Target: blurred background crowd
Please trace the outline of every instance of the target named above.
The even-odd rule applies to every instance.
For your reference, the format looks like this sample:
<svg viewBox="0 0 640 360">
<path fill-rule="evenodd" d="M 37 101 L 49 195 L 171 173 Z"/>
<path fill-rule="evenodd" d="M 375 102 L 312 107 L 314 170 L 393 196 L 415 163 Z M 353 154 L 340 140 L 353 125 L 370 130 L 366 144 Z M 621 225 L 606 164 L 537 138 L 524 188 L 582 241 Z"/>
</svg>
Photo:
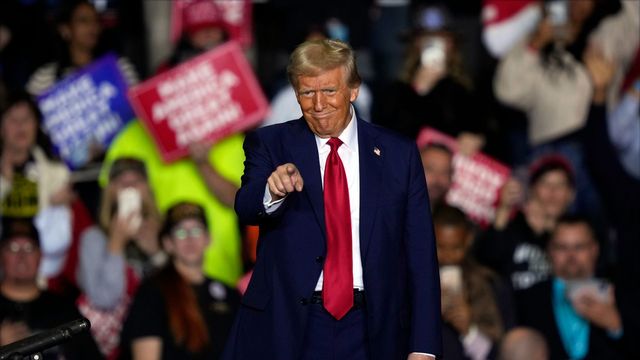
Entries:
<svg viewBox="0 0 640 360">
<path fill-rule="evenodd" d="M 640 1 L 632 0 L 328 0 L 313 2 L 290 0 L 3 0 L 0 4 L 0 213 L 2 217 L 0 248 L 0 346 L 85 315 L 92 323 L 92 332 L 45 353 L 45 358 L 79 358 L 194 359 L 219 357 L 254 262 L 258 229 L 238 222 L 232 207 L 243 169 L 242 132 L 212 144 L 191 143 L 188 157 L 165 164 L 149 132 L 137 118 L 129 122 L 108 147 L 92 146 L 85 150 L 86 166 L 71 170 L 57 157 L 36 101 L 48 88 L 109 52 L 115 53 L 125 81 L 132 86 L 183 63 L 230 40 L 229 26 L 221 15 L 222 7 L 243 3 L 249 11 L 252 42 L 243 48 L 271 107 L 260 127 L 301 117 L 293 88 L 286 81 L 288 54 L 305 39 L 332 38 L 348 42 L 356 51 L 363 84 L 354 106 L 359 117 L 416 139 L 426 125 L 455 139 L 455 148 L 434 141 L 420 146 L 431 201 L 441 275 L 445 357 L 451 359 L 640 359 L 640 348 L 630 340 L 640 338 L 640 118 Z M 512 176 L 500 190 L 491 224 L 476 224 L 463 210 L 448 203 L 447 193 L 455 181 L 455 156 L 471 156 L 481 152 L 510 167 Z M 172 34 L 172 22 L 182 21 L 181 34 Z"/>
</svg>

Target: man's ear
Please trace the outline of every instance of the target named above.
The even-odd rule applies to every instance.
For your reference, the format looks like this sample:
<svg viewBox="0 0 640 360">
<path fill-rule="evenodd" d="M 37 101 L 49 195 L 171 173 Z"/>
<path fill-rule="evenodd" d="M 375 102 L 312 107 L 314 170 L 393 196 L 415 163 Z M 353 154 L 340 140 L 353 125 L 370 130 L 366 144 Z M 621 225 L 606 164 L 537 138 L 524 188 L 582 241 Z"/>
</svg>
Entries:
<svg viewBox="0 0 640 360">
<path fill-rule="evenodd" d="M 359 92 L 359 86 L 355 88 L 350 88 L 350 102 L 354 102 L 358 96 Z"/>
</svg>

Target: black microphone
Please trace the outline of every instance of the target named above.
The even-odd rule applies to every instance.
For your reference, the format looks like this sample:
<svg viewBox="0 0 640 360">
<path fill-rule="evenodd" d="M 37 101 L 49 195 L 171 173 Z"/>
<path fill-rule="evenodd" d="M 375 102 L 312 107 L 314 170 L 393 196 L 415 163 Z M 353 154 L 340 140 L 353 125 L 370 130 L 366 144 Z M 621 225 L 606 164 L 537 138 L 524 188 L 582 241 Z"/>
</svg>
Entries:
<svg viewBox="0 0 640 360">
<path fill-rule="evenodd" d="M 44 350 L 70 340 L 73 336 L 90 329 L 91 324 L 86 318 L 82 318 L 61 325 L 50 330 L 44 331 L 13 343 L 0 347 L 0 360 L 5 359 L 20 359 L 40 352 Z"/>
</svg>

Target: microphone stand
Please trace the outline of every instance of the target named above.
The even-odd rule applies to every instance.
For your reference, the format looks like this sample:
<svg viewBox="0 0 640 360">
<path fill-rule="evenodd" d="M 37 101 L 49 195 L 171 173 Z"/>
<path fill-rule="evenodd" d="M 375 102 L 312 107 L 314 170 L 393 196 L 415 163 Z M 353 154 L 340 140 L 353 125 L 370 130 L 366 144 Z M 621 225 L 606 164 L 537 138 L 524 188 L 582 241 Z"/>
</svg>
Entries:
<svg viewBox="0 0 640 360">
<path fill-rule="evenodd" d="M 49 348 L 70 340 L 74 336 L 90 329 L 90 322 L 85 318 L 81 318 L 61 325 L 50 330 L 44 331 L 10 344 L 0 347 L 0 360 L 23 360 L 27 359 L 34 360 L 41 360 L 42 356 L 41 352 Z"/>
</svg>

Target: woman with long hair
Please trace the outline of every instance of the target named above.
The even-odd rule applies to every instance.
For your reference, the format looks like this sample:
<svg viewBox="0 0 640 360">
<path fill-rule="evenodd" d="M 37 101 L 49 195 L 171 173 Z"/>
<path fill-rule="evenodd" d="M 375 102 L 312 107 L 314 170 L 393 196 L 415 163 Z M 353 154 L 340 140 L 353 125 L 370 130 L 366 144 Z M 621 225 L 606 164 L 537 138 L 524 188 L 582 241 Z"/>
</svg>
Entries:
<svg viewBox="0 0 640 360">
<path fill-rule="evenodd" d="M 427 126 L 457 138 L 461 151 L 466 154 L 474 153 L 483 147 L 487 130 L 486 120 L 481 113 L 481 109 L 470 78 L 464 69 L 461 48 L 462 37 L 453 29 L 446 8 L 439 6 L 428 6 L 417 12 L 416 28 L 407 36 L 406 52 L 398 79 L 383 90 L 378 102 L 375 106 L 374 121 L 409 137 L 416 139 L 423 127 Z"/>
<path fill-rule="evenodd" d="M 131 359 L 216 359 L 220 357 L 237 308 L 239 304 L 239 295 L 236 290 L 203 274 L 203 256 L 210 240 L 205 213 L 203 208 L 193 203 L 182 202 L 173 206 L 168 210 L 162 230 L 162 245 L 170 258 L 169 263 L 156 274 L 145 281 L 138 290 L 124 327 L 123 339 L 128 343 Z"/>
<path fill-rule="evenodd" d="M 525 153 L 517 154 L 521 162 L 530 162 L 543 155 L 558 153 L 566 157 L 576 173 L 576 200 L 571 210 L 585 213 L 594 218 L 604 218 L 601 205 L 600 192 L 595 186 L 585 163 L 582 135 L 586 122 L 593 90 L 593 82 L 583 62 L 593 53 L 600 53 L 599 44 L 588 40 L 603 19 L 621 7 L 618 1 L 589 0 L 570 0 L 565 2 L 547 2 L 546 10 L 535 31 L 511 49 L 498 65 L 493 83 L 496 99 L 505 105 L 525 113 L 527 121 L 527 138 L 514 134 L 517 143 L 527 144 Z"/>
<path fill-rule="evenodd" d="M 41 278 L 52 278 L 61 271 L 71 242 L 71 216 L 69 205 L 73 196 L 70 185 L 70 175 L 66 166 L 55 159 L 51 154 L 50 144 L 40 127 L 42 116 L 37 106 L 28 94 L 23 91 L 10 92 L 6 107 L 0 110 L 0 213 L 3 217 L 34 218 L 42 234 L 42 250 L 43 256 L 40 271 Z"/>
<path fill-rule="evenodd" d="M 100 225 L 90 227 L 80 234 L 79 255 L 79 266 L 77 270 L 78 283 L 82 291 L 78 303 L 81 313 L 92 322 L 92 331 L 103 353 L 110 359 L 116 358 L 119 350 L 119 336 L 124 318 L 140 279 L 163 263 L 163 255 L 158 244 L 158 237 L 161 219 L 148 183 L 146 168 L 143 162 L 134 158 L 122 158 L 113 163 L 109 171 L 108 183 L 103 191 L 100 212 Z"/>
</svg>

